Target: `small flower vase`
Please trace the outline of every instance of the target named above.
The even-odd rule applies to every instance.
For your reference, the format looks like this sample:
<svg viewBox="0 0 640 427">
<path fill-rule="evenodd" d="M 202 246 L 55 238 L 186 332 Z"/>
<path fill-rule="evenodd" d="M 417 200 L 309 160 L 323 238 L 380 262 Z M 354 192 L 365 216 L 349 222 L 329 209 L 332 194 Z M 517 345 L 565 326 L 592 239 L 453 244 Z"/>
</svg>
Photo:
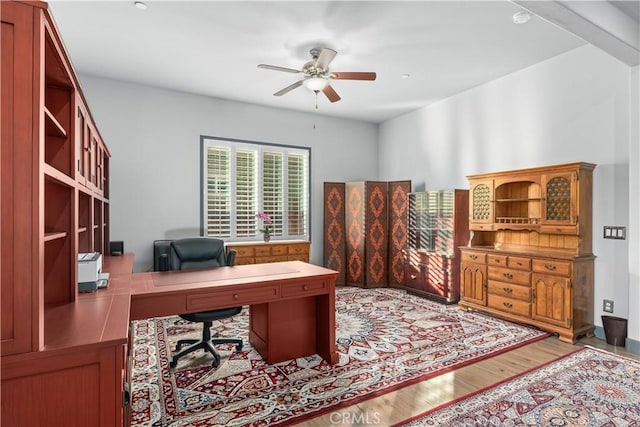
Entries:
<svg viewBox="0 0 640 427">
<path fill-rule="evenodd" d="M 270 240 L 270 233 L 266 232 L 264 232 L 263 235 L 263 239 L 265 243 L 268 243 Z"/>
</svg>

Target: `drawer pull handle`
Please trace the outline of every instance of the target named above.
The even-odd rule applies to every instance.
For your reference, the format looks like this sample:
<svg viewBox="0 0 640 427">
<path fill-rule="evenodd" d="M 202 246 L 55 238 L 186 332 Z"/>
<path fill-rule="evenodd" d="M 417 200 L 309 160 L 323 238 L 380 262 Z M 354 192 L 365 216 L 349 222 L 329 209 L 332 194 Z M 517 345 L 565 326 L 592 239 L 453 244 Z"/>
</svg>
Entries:
<svg viewBox="0 0 640 427">
<path fill-rule="evenodd" d="M 411 274 L 410 277 L 411 280 L 415 280 L 417 277 L 417 275 L 413 274 Z"/>
<path fill-rule="evenodd" d="M 306 291 L 308 290 L 308 286 L 306 285 L 307 284 L 303 285 L 303 290 Z"/>
<path fill-rule="evenodd" d="M 552 271 L 556 269 L 556 266 L 552 264 L 547 264 L 546 263 L 545 268 Z"/>
<path fill-rule="evenodd" d="M 504 277 L 509 278 L 507 279 L 512 279 L 513 277 L 514 276 L 510 273 L 503 273 Z"/>
<path fill-rule="evenodd" d="M 470 255 L 469 258 L 475 260 L 477 259 L 477 255 Z"/>
<path fill-rule="evenodd" d="M 496 265 L 497 264 L 500 264 L 502 262 L 499 260 L 495 260 Z"/>
<path fill-rule="evenodd" d="M 503 302 L 503 305 L 507 308 L 511 308 L 513 307 L 511 303 L 505 302 Z"/>
<path fill-rule="evenodd" d="M 238 294 L 234 294 L 233 297 L 234 300 L 238 300 L 239 296 Z"/>
<path fill-rule="evenodd" d="M 512 293 L 513 290 L 510 288 L 505 287 L 504 286 L 503 291 L 507 293 Z"/>
</svg>

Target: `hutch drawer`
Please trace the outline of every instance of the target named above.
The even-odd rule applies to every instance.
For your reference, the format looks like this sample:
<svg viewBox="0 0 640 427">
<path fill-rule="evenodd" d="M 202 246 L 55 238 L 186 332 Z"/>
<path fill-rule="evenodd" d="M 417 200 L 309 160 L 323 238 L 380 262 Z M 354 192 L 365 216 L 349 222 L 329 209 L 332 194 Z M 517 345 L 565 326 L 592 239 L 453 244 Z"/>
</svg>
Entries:
<svg viewBox="0 0 640 427">
<path fill-rule="evenodd" d="M 533 259 L 533 266 L 532 268 L 534 272 L 553 274 L 568 276 L 571 274 L 571 262 L 567 261 L 554 260 L 542 259 Z"/>
<path fill-rule="evenodd" d="M 530 270 L 531 268 L 531 258 L 521 257 L 509 256 L 508 259 L 507 266 L 510 268 L 525 270 Z"/>
<path fill-rule="evenodd" d="M 527 271 L 518 270 L 489 266 L 488 269 L 488 278 L 508 283 L 512 283 L 529 286 L 530 282 L 531 273 Z"/>
<path fill-rule="evenodd" d="M 488 290 L 489 294 L 495 295 L 507 298 L 520 300 L 527 302 L 531 302 L 531 288 L 528 286 L 523 286 L 500 282 L 499 281 L 489 280 L 488 283 Z"/>
<path fill-rule="evenodd" d="M 466 250 L 461 252 L 461 261 L 464 262 L 470 262 L 484 264 L 486 263 L 486 254 L 482 252 L 475 252 Z"/>
<path fill-rule="evenodd" d="M 507 262 L 508 256 L 506 255 L 493 254 L 489 254 L 487 257 L 487 264 L 496 266 L 505 267 L 507 266 Z"/>
<path fill-rule="evenodd" d="M 488 307 L 496 309 L 505 312 L 511 313 L 520 316 L 531 317 L 531 303 L 521 301 L 496 295 L 491 295 L 491 293 L 488 297 Z"/>
</svg>

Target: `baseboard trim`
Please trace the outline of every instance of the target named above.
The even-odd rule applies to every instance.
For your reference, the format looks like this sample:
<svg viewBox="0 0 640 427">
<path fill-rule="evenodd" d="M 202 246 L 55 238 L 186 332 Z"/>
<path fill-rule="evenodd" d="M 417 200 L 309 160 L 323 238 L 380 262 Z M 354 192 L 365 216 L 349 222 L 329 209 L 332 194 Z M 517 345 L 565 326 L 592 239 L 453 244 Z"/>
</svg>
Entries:
<svg viewBox="0 0 640 427">
<path fill-rule="evenodd" d="M 640 354 L 640 341 L 634 340 L 627 337 L 625 344 L 625 350 L 635 354 Z M 603 326 L 596 326 L 594 333 L 597 338 L 605 340 L 606 339 Z"/>
</svg>

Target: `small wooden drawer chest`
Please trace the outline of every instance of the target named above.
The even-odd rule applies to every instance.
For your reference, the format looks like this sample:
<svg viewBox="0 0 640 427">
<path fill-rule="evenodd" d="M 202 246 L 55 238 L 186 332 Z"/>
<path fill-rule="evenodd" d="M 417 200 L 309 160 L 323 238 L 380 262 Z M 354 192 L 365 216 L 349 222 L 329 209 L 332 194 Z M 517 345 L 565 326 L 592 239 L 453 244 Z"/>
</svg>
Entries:
<svg viewBox="0 0 640 427">
<path fill-rule="evenodd" d="M 292 261 L 297 260 L 309 263 L 310 241 L 300 241 L 289 240 L 287 241 L 259 242 L 246 242 L 226 243 L 227 251 L 232 249 L 236 251 L 235 265 L 267 263 L 285 261 Z"/>
</svg>

